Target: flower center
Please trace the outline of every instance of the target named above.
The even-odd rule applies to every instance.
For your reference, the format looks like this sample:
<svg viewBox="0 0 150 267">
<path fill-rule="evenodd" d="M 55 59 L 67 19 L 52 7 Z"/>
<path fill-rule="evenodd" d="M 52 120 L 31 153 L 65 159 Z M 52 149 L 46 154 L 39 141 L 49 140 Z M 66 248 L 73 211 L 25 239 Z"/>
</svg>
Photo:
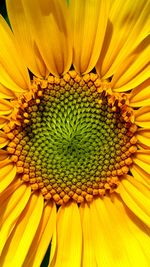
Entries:
<svg viewBox="0 0 150 267">
<path fill-rule="evenodd" d="M 94 196 L 102 196 L 107 192 L 112 192 L 116 189 L 120 177 L 128 172 L 129 167 L 132 163 L 132 159 L 131 155 L 136 151 L 136 139 L 134 135 L 136 128 L 132 121 L 133 119 L 132 109 L 127 106 L 127 98 L 125 94 L 112 93 L 107 83 L 103 84 L 96 74 L 91 73 L 81 77 L 75 71 L 71 71 L 61 78 L 49 76 L 47 80 L 41 80 L 34 77 L 33 84 L 34 97 L 29 100 L 22 100 L 22 104 L 18 111 L 18 119 L 20 126 L 15 125 L 12 129 L 8 131 L 8 136 L 11 140 L 7 148 L 8 151 L 12 154 L 11 159 L 16 163 L 18 172 L 22 180 L 31 184 L 32 190 L 41 190 L 45 199 L 52 199 L 58 204 L 62 204 L 67 202 L 72 199 L 79 203 L 85 201 L 91 201 Z"/>
</svg>

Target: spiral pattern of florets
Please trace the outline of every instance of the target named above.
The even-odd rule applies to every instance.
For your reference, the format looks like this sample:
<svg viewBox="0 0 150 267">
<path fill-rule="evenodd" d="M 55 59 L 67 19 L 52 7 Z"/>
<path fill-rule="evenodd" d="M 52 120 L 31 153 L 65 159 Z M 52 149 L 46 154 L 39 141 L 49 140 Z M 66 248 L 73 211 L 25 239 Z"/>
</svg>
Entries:
<svg viewBox="0 0 150 267">
<path fill-rule="evenodd" d="M 11 155 L 11 159 L 16 162 L 17 170 L 23 181 L 30 183 L 33 190 L 41 190 L 45 199 L 53 199 L 56 203 L 61 204 L 65 203 L 72 199 L 79 203 L 85 201 L 91 201 L 93 197 L 98 195 L 102 196 L 107 191 L 112 192 L 117 186 L 119 181 L 119 177 L 127 173 L 132 162 L 132 155 L 136 150 L 136 139 L 134 135 L 136 128 L 132 121 L 133 117 L 132 110 L 128 107 L 125 95 L 119 95 L 111 92 L 107 84 L 102 84 L 97 75 L 93 73 L 80 77 L 76 72 L 72 71 L 60 78 L 56 78 L 50 75 L 47 80 L 33 79 L 33 87 L 35 91 L 33 98 L 23 103 L 18 113 L 18 117 L 21 122 L 21 126 L 16 126 L 8 132 L 8 137 L 11 139 L 7 148 Z"/>
</svg>

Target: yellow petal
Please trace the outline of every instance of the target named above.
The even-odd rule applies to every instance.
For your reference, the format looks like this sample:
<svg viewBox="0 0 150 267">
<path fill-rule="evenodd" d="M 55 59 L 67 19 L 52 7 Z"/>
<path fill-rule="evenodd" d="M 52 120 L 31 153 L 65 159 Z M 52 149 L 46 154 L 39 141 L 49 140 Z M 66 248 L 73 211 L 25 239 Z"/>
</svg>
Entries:
<svg viewBox="0 0 150 267">
<path fill-rule="evenodd" d="M 141 219 L 144 223 L 150 227 L 150 197 L 148 188 L 141 184 L 137 181 L 131 177 L 127 179 L 122 179 L 122 180 L 118 188 L 118 190 L 120 194 L 120 196 L 124 202 L 133 213 Z M 138 187 L 137 185 L 138 183 Z"/>
<path fill-rule="evenodd" d="M 21 0 L 7 0 L 6 2 L 7 6 L 7 10 L 9 18 L 17 44 L 20 49 L 22 53 L 23 59 L 26 64 L 31 71 L 37 76 L 45 76 L 46 74 L 46 67 L 40 54 L 39 53 L 37 46 L 34 41 L 31 29 L 31 25 L 28 23 L 27 18 L 26 19 L 27 14 L 25 14 L 23 6 Z"/>
<path fill-rule="evenodd" d="M 124 245 L 120 236 L 120 234 L 118 237 L 118 231 L 115 226 L 115 228 L 113 228 L 114 224 L 112 220 L 113 218 L 108 214 L 109 209 L 105 207 L 104 201 L 101 199 L 97 199 L 92 202 L 90 206 L 91 227 L 88 230 L 92 232 L 93 246 L 98 267 L 102 266 L 115 267 L 113 266 L 119 267 L 120 261 L 123 267 L 125 263 L 127 267 L 128 266 L 129 266 L 128 260 L 126 256 Z"/>
<path fill-rule="evenodd" d="M 9 121 L 9 119 L 8 118 L 4 116 L 0 116 L 0 129 L 2 129 Z"/>
<path fill-rule="evenodd" d="M 143 107 L 139 109 L 136 111 L 135 112 L 135 122 L 138 126 L 142 127 L 149 128 L 150 124 L 150 106 L 145 106 L 147 107 Z"/>
<path fill-rule="evenodd" d="M 150 68 L 149 60 L 150 50 L 150 35 L 149 35 L 129 56 L 120 64 L 118 70 L 115 72 L 111 83 L 114 90 L 119 92 L 127 90 L 134 88 L 149 78 Z"/>
<path fill-rule="evenodd" d="M 144 82 L 149 76 L 150 69 L 150 65 L 148 64 L 141 70 L 139 70 L 138 74 L 133 77 L 132 78 L 131 80 L 123 85 L 120 86 L 122 87 L 114 88 L 113 89 L 114 91 L 119 92 L 125 92 L 131 90 L 131 89 L 136 87 L 140 84 Z M 133 66 L 133 74 L 135 70 Z M 123 65 L 127 63 L 129 62 L 124 63 Z M 113 88 L 113 83 L 112 86 Z"/>
<path fill-rule="evenodd" d="M 129 102 L 130 100 L 130 106 L 133 107 L 140 107 L 150 105 L 150 79 L 147 79 L 147 80 L 132 90 L 132 93 L 131 91 Z"/>
<path fill-rule="evenodd" d="M 0 148 L 2 148 L 7 145 L 7 144 L 9 141 L 9 139 L 8 139 L 6 134 L 4 132 L 0 131 Z"/>
<path fill-rule="evenodd" d="M 101 0 L 70 0 L 70 6 L 72 15 L 73 31 L 73 49 L 74 53 L 73 62 L 76 70 L 81 73 L 86 73 L 92 70 L 95 66 L 101 51 L 102 46 L 106 28 L 107 24 L 109 7 L 109 1 Z"/>
<path fill-rule="evenodd" d="M 6 220 L 12 211 L 13 213 L 14 211 L 14 210 L 18 203 L 21 199 L 23 195 L 27 191 L 31 192 L 29 191 L 31 190 L 27 190 L 27 186 L 24 184 L 23 184 L 18 187 L 20 188 L 18 188 L 13 192 L 12 193 L 10 197 L 3 202 L 0 208 L 0 212 L 1 216 L 0 221 L 0 225 L 2 225 Z"/>
<path fill-rule="evenodd" d="M 134 156 L 133 161 L 135 163 L 145 171 L 149 174 L 150 174 L 150 150 L 140 150 L 136 152 Z"/>
<path fill-rule="evenodd" d="M 31 25 L 31 30 L 43 59 L 49 71 L 50 72 L 55 75 L 58 75 L 69 70 L 72 60 L 72 46 L 70 30 L 69 11 L 68 13 L 67 2 L 64 0 L 57 0 L 59 1 L 51 0 L 52 1 L 46 0 L 38 0 L 40 1 L 34 0 L 28 0 L 23 2 L 24 9 L 27 16 L 28 23 Z"/>
<path fill-rule="evenodd" d="M 150 188 L 150 178 L 149 174 L 137 165 L 135 164 L 133 164 L 130 168 L 130 170 L 135 179 L 142 183 L 149 188 Z"/>
<path fill-rule="evenodd" d="M 136 135 L 138 139 L 138 141 L 142 146 L 143 144 L 145 148 L 150 148 L 150 129 L 140 129 L 142 128 L 138 129 L 137 135 Z"/>
<path fill-rule="evenodd" d="M 6 162 L 3 167 L 2 165 L 0 168 L 0 192 L 4 191 L 13 180 L 15 178 L 16 174 L 16 166 L 12 163 L 10 161 L 10 163 L 6 161 Z"/>
<path fill-rule="evenodd" d="M 98 61 L 97 70 L 101 76 L 106 78 L 110 77 L 120 69 L 120 65 L 137 46 L 147 35 L 149 31 L 149 18 L 150 2 L 143 0 L 139 1 L 139 0 L 132 1 L 128 0 L 124 2 L 121 0 L 115 0 L 111 2 L 111 9 L 109 15 L 109 22 L 108 24 L 104 42 L 102 52 Z"/>
<path fill-rule="evenodd" d="M 78 207 L 76 203 L 70 203 L 70 204 L 63 207 L 63 205 L 58 212 L 57 223 L 57 229 L 56 233 L 57 233 L 56 249 L 54 259 L 55 263 L 53 260 L 50 266 L 61 267 L 65 266 L 66 267 L 79 267 L 80 265 L 81 260 L 82 240 L 82 234 L 80 216 Z"/>
<path fill-rule="evenodd" d="M 82 260 L 82 267 L 95 267 L 97 266 L 94 249 L 92 239 L 92 234 L 90 230 L 89 232 L 90 226 L 91 217 L 90 219 L 91 214 L 90 211 L 88 204 L 82 204 L 80 207 L 81 220 L 83 236 L 83 243 Z"/>
<path fill-rule="evenodd" d="M 22 184 L 21 180 L 17 178 L 17 179 L 14 180 L 1 194 L 0 192 L 0 201 L 2 205 L 3 202 L 4 201 L 8 198 L 9 198 L 10 195 Z"/>
<path fill-rule="evenodd" d="M 0 98 L 10 99 L 15 98 L 15 96 L 14 92 L 13 92 L 1 84 L 0 85 Z"/>
<path fill-rule="evenodd" d="M 7 115 L 11 113 L 13 110 L 13 106 L 9 101 L 2 99 L 0 99 L 0 115 L 3 115 L 1 116 L 6 115 Z"/>
<path fill-rule="evenodd" d="M 93 201 L 90 205 L 91 217 L 91 228 L 88 230 L 92 232 L 93 241 L 93 245 L 97 262 L 97 266 L 110 267 L 142 266 L 147 263 L 146 257 L 145 257 L 143 252 L 139 244 L 136 239 L 129 230 L 125 221 L 125 220 L 130 220 L 126 215 L 125 211 L 119 212 L 115 204 L 108 196 L 103 199 L 97 199 Z"/>
<path fill-rule="evenodd" d="M 38 228 L 41 218 L 43 210 L 43 197 L 44 196 L 40 195 L 33 194 L 30 198 L 26 207 L 20 216 L 16 225 L 3 250 L 0 260 L 0 266 L 4 267 L 6 266 L 8 267 L 11 261 L 11 267 L 18 267 L 22 266 L 31 244 L 34 237 Z"/>
<path fill-rule="evenodd" d="M 28 255 L 27 255 L 23 265 L 21 266 L 24 267 L 29 266 L 36 267 L 40 266 L 40 264 L 45 254 L 52 237 L 56 223 L 56 205 L 53 204 L 53 203 L 49 203 L 45 205 L 40 223 L 33 241 L 31 245 L 29 250 Z"/>
<path fill-rule="evenodd" d="M 140 183 L 142 182 L 136 180 L 133 176 L 127 175 L 126 178 L 130 183 L 134 186 L 144 195 L 149 199 L 150 199 L 150 196 L 149 191 L 147 187 L 148 186 L 143 185 L 143 183 Z M 147 207 L 144 207 L 144 209 L 147 209 Z"/>
<path fill-rule="evenodd" d="M 0 49 L 1 52 L 0 57 L 0 83 L 1 83 L 5 86 L 13 91 L 16 91 L 21 92 L 24 90 L 28 90 L 30 83 L 28 72 L 24 64 L 23 63 L 23 59 L 20 54 L 20 53 L 15 45 L 15 40 L 13 35 L 10 29 L 5 20 L 1 17 L 0 18 L 0 36 L 1 34 Z"/>
<path fill-rule="evenodd" d="M 20 187 L 15 190 L 9 198 L 4 201 L 2 205 L 0 210 L 1 212 L 1 217 L 2 215 L 0 222 L 1 227 L 0 236 L 0 255 L 6 242 L 15 226 L 18 219 L 21 213 L 25 207 L 29 199 L 31 192 L 30 187 L 28 187 L 25 185 L 21 185 Z"/>
<path fill-rule="evenodd" d="M 114 203 L 116 207 L 117 210 L 122 218 L 124 223 L 127 227 L 135 239 L 138 241 L 139 245 L 143 251 L 145 255 L 145 258 L 147 258 L 147 262 L 149 262 L 150 260 L 150 255 L 149 251 L 150 243 L 150 229 L 133 213 L 132 213 L 130 209 L 129 209 L 124 205 L 120 199 L 115 197 L 114 199 Z M 145 264 L 139 261 L 139 257 L 137 257 L 138 254 L 135 247 L 131 244 L 128 247 L 131 252 L 131 256 L 130 258 L 136 257 L 136 264 L 130 266 L 144 266 L 144 265 Z M 147 264 L 145 263 L 146 264 L 145 267 Z"/>
<path fill-rule="evenodd" d="M 13 163 L 12 162 L 9 158 L 9 154 L 6 150 L 0 149 L 0 168 L 9 163 Z"/>
</svg>

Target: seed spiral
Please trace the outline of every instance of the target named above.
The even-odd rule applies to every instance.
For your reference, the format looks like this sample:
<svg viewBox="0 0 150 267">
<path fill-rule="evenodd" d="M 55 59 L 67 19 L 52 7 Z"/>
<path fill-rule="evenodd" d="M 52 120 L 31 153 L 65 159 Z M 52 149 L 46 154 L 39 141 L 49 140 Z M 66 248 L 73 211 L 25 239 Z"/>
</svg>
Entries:
<svg viewBox="0 0 150 267">
<path fill-rule="evenodd" d="M 49 75 L 48 80 L 42 80 L 35 78 L 33 79 L 34 96 L 26 102 L 22 101 L 22 108 L 19 109 L 18 116 L 21 124 L 8 131 L 8 136 L 10 139 L 7 149 L 11 155 L 12 161 L 16 162 L 17 170 L 23 181 L 30 183 L 33 190 L 40 190 L 45 199 L 53 199 L 56 203 L 60 205 L 65 203 L 72 199 L 79 203 L 92 200 L 94 196 L 102 196 L 108 191 L 113 193 L 119 182 L 119 177 L 127 173 L 132 162 L 132 155 L 136 150 L 136 139 L 135 137 L 136 127 L 132 121 L 133 116 L 132 111 L 128 106 L 126 97 L 123 93 L 119 95 L 112 92 L 107 84 L 103 85 L 97 75 L 92 73 L 81 77 L 75 71 L 71 71 L 59 79 Z"/>
</svg>

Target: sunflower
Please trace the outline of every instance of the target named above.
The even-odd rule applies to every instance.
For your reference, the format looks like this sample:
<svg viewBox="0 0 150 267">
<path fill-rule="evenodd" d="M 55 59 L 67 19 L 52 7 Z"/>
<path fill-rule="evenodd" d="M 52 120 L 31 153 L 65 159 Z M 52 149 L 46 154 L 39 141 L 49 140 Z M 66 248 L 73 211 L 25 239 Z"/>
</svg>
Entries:
<svg viewBox="0 0 150 267">
<path fill-rule="evenodd" d="M 150 195 L 149 191 L 150 185 L 150 69 L 149 59 L 150 53 L 150 38 L 149 34 L 150 16 L 150 1 L 140 0 L 113 0 L 73 0 L 69 1 L 63 0 L 6 0 L 7 9 L 11 27 L 0 17 L 0 143 L 0 228 L 0 267 L 39 267 L 51 241 L 51 249 L 49 267 L 96 267 L 149 266 L 150 260 L 149 248 L 150 244 Z"/>
</svg>

